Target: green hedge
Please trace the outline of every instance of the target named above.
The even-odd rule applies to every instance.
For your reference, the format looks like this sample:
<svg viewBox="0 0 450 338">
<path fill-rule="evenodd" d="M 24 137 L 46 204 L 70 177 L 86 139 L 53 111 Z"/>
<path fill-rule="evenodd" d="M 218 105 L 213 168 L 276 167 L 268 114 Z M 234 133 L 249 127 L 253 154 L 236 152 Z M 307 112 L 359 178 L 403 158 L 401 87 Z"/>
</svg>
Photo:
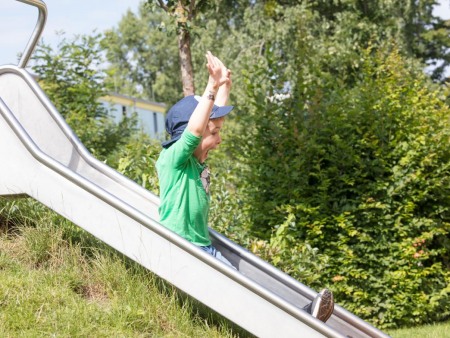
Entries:
<svg viewBox="0 0 450 338">
<path fill-rule="evenodd" d="M 240 160 L 248 165 L 245 177 L 246 204 L 251 205 L 252 232 L 263 239 L 253 242 L 253 250 L 313 287 L 328 285 L 335 291 L 337 301 L 353 312 L 380 327 L 389 327 L 417 324 L 448 319 L 450 315 L 449 231 L 450 227 L 450 111 L 440 88 L 434 85 L 418 70 L 395 51 L 376 52 L 369 48 L 361 57 L 364 61 L 355 83 L 350 86 L 338 78 L 318 84 L 311 83 L 310 89 L 299 91 L 293 84 L 303 83 L 306 76 L 314 76 L 313 72 L 293 74 L 291 79 L 292 95 L 279 102 L 264 99 L 264 83 L 270 82 L 262 72 L 255 71 L 248 75 L 248 93 L 252 99 L 246 108 L 252 118 L 251 137 L 243 137 L 239 140 L 246 143 Z M 272 55 L 266 59 L 274 65 L 277 59 Z"/>
</svg>

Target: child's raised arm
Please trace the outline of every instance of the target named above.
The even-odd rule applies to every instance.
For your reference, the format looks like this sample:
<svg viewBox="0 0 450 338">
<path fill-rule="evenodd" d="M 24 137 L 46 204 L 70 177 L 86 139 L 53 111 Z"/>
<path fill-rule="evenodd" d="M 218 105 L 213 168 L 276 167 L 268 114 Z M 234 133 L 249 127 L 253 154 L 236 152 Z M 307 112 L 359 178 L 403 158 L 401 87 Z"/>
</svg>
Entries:
<svg viewBox="0 0 450 338">
<path fill-rule="evenodd" d="M 196 108 L 190 118 L 187 127 L 190 132 L 196 136 L 203 136 L 204 133 L 209 121 L 211 112 L 219 89 L 228 79 L 226 69 L 222 62 L 209 51 L 206 53 L 207 62 L 207 66 L 209 73 L 208 83 L 202 96 Z"/>
</svg>

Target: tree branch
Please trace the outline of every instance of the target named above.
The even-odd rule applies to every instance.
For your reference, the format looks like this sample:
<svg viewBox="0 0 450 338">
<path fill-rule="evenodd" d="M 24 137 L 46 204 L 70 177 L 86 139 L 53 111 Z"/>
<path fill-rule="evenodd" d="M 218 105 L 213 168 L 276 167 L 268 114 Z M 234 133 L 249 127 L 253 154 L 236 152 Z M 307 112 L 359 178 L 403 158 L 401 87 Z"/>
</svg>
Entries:
<svg viewBox="0 0 450 338">
<path fill-rule="evenodd" d="M 157 0 L 157 2 L 160 8 L 161 8 L 168 13 L 169 13 L 169 8 L 164 4 L 163 0 Z"/>
</svg>

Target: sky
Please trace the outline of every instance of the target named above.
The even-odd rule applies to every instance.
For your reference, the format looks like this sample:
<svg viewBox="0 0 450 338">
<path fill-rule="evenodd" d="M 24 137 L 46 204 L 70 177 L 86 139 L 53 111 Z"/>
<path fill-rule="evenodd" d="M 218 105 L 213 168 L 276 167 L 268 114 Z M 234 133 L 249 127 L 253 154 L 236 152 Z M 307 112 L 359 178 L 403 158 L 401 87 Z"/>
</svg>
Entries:
<svg viewBox="0 0 450 338">
<path fill-rule="evenodd" d="M 128 9 L 136 13 L 141 0 L 44 0 L 48 13 L 47 22 L 42 37 L 45 43 L 55 47 L 59 40 L 57 32 L 64 31 L 69 39 L 78 34 L 91 34 L 96 28 L 98 33 L 116 26 Z M 38 11 L 36 7 L 25 4 L 16 0 L 0 0 L 0 65 L 18 63 L 18 53 L 23 52 L 34 29 L 38 16 Z M 440 5 L 435 8 L 435 13 L 446 19 L 450 19 L 450 0 L 439 0 Z"/>
<path fill-rule="evenodd" d="M 136 13 L 141 0 L 43 0 L 47 8 L 47 20 L 42 37 L 45 43 L 55 47 L 60 39 L 56 32 L 64 31 L 69 39 L 78 34 L 91 34 L 96 28 L 98 33 L 116 26 L 124 14 L 130 9 Z M 0 65 L 9 64 L 13 64 L 17 65 L 18 59 L 17 54 L 23 52 L 35 27 L 38 17 L 38 8 L 15 0 L 0 0 Z"/>
</svg>

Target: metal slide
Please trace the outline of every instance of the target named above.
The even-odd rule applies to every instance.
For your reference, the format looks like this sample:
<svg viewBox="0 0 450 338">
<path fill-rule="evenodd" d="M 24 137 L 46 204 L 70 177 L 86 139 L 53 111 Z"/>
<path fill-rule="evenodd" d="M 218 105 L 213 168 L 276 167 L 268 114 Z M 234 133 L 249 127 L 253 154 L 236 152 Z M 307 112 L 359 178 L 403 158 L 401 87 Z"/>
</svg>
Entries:
<svg viewBox="0 0 450 338">
<path fill-rule="evenodd" d="M 336 304 L 332 317 L 324 324 L 301 309 L 315 297 L 316 292 L 295 280 L 212 230 L 211 234 L 214 244 L 239 270 L 234 270 L 159 224 L 158 210 L 159 198 L 96 159 L 87 151 L 28 72 L 24 69 L 38 39 L 46 18 L 46 5 L 41 0 L 17 0 L 37 7 L 40 16 L 34 33 L 18 66 L 0 66 L 0 196 L 28 195 L 84 229 L 125 255 L 137 262 L 253 334 L 262 337 L 389 337 Z"/>
</svg>

